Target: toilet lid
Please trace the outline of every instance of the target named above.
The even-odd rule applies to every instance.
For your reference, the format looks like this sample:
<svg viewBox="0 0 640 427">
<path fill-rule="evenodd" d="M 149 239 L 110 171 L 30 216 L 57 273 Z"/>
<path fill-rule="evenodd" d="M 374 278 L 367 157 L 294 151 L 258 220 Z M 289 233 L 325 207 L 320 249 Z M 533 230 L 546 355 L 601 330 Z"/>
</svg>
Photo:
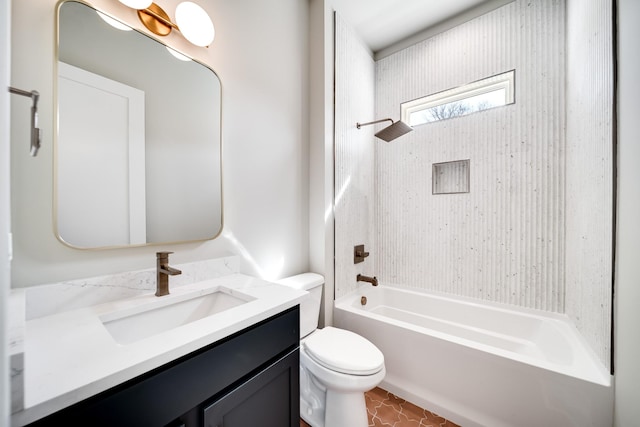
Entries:
<svg viewBox="0 0 640 427">
<path fill-rule="evenodd" d="M 380 371 L 384 364 L 384 356 L 378 348 L 365 338 L 350 331 L 331 327 L 327 327 L 318 330 L 305 339 L 303 344 L 308 355 L 315 361 L 326 368 L 346 374 L 361 375 L 371 375 Z"/>
</svg>

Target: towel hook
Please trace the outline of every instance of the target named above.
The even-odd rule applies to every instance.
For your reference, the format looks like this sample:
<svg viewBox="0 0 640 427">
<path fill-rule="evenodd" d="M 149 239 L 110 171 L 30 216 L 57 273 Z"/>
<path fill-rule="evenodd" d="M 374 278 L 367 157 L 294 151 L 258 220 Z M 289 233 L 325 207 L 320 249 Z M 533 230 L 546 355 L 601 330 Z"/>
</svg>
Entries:
<svg viewBox="0 0 640 427">
<path fill-rule="evenodd" d="M 10 93 L 28 97 L 32 99 L 31 116 L 31 130 L 30 151 L 30 155 L 34 157 L 36 156 L 41 144 L 41 139 L 40 130 L 38 127 L 38 118 L 37 105 L 39 98 L 39 92 L 34 90 L 30 91 L 21 90 L 13 87 L 8 87 Z"/>
</svg>

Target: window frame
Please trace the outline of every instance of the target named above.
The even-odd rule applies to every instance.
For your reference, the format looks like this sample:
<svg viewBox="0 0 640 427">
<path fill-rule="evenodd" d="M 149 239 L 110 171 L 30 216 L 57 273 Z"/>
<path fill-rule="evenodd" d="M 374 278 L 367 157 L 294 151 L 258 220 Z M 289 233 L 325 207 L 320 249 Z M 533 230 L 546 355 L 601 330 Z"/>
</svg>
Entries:
<svg viewBox="0 0 640 427">
<path fill-rule="evenodd" d="M 412 127 L 419 126 L 443 120 L 444 119 L 437 119 L 423 123 L 415 124 L 411 124 L 410 118 L 411 114 L 470 98 L 495 91 L 505 89 L 505 104 L 494 106 L 482 110 L 469 112 L 456 117 L 461 117 L 470 114 L 515 103 L 515 69 L 509 71 L 486 78 L 464 85 L 446 90 L 409 101 L 405 102 L 401 104 L 401 120 Z"/>
</svg>

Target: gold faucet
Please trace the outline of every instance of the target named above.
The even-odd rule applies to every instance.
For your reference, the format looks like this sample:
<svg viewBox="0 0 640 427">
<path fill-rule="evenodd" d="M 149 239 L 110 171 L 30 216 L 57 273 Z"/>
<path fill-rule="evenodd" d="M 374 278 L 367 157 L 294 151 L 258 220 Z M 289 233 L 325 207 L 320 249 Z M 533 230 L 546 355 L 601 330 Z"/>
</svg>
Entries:
<svg viewBox="0 0 640 427">
<path fill-rule="evenodd" d="M 358 274 L 357 277 L 357 282 L 362 281 L 370 283 L 374 286 L 378 286 L 378 281 L 376 277 L 371 277 Z"/>
<path fill-rule="evenodd" d="M 157 260 L 157 287 L 155 295 L 158 296 L 169 295 L 169 276 L 178 275 L 182 273 L 180 269 L 173 268 L 168 265 L 169 258 L 169 254 L 172 254 L 174 252 L 156 252 Z"/>
</svg>

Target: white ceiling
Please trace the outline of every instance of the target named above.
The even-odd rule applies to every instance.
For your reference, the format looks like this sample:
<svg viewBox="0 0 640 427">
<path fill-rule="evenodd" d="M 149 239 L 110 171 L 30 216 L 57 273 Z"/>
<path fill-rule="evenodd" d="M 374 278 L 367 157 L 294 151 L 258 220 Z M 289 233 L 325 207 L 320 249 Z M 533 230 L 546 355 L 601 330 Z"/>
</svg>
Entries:
<svg viewBox="0 0 640 427">
<path fill-rule="evenodd" d="M 333 5 L 340 16 L 351 25 L 373 52 L 377 52 L 426 29 L 430 28 L 473 9 L 478 9 L 480 15 L 489 5 L 489 10 L 503 4 L 508 1 L 484 0 L 334 0 Z"/>
</svg>

